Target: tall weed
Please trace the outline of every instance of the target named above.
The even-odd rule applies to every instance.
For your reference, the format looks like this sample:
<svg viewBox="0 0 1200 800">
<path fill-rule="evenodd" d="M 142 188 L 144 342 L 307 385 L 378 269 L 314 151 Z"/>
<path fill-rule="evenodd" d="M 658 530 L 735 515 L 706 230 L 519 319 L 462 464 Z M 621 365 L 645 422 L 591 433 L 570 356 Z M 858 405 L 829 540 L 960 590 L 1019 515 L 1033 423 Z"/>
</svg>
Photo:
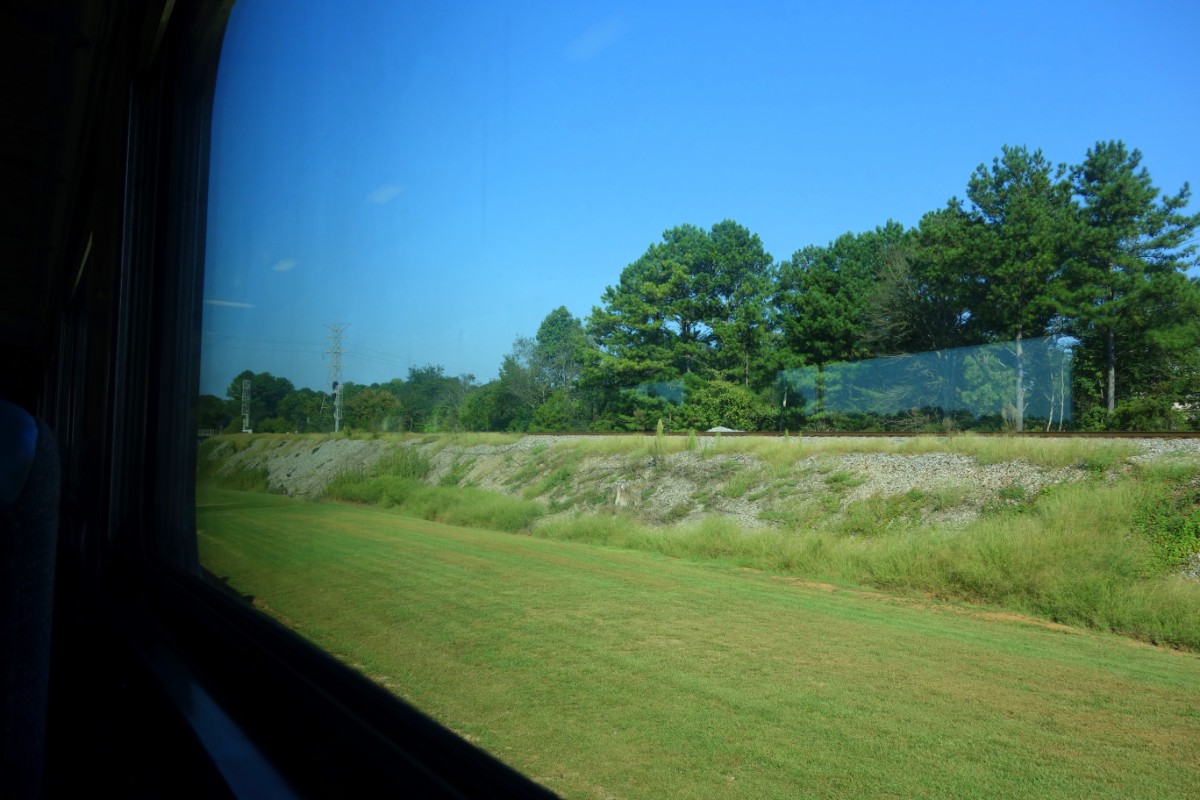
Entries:
<svg viewBox="0 0 1200 800">
<path fill-rule="evenodd" d="M 429 474 L 432 465 L 429 457 L 416 446 L 407 445 L 398 447 L 377 461 L 371 471 L 375 475 L 384 475 L 413 480 L 422 480 Z"/>
<path fill-rule="evenodd" d="M 245 491 L 266 492 L 270 490 L 268 479 L 268 470 L 264 467 L 248 467 L 238 463 L 230 470 L 211 473 L 209 481 L 215 488 Z"/>
<path fill-rule="evenodd" d="M 523 530 L 546 512 L 540 504 L 473 487 L 428 486 L 416 480 L 392 475 L 365 476 L 360 473 L 344 473 L 330 482 L 322 499 L 373 505 L 394 510 L 409 516 L 455 525 L 487 528 L 500 531 L 513 532 Z"/>
</svg>

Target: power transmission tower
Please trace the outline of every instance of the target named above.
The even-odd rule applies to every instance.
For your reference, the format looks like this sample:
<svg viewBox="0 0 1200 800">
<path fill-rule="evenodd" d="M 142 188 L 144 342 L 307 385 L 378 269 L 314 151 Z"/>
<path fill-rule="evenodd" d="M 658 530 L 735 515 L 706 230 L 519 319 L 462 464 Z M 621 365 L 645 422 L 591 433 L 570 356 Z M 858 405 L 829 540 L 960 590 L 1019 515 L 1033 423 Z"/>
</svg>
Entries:
<svg viewBox="0 0 1200 800">
<path fill-rule="evenodd" d="M 251 387 L 251 380 L 244 378 L 243 383 L 242 399 L 243 433 L 251 433 L 250 424 L 250 409 Z"/>
<path fill-rule="evenodd" d="M 330 339 L 330 349 L 326 352 L 330 357 L 330 374 L 332 389 L 334 424 L 335 422 L 334 432 L 337 433 L 340 429 L 340 424 L 342 417 L 342 401 L 343 395 L 341 382 L 342 352 L 342 339 L 344 331 L 350 324 L 327 324 L 326 326 L 331 332 L 326 338 Z"/>
</svg>

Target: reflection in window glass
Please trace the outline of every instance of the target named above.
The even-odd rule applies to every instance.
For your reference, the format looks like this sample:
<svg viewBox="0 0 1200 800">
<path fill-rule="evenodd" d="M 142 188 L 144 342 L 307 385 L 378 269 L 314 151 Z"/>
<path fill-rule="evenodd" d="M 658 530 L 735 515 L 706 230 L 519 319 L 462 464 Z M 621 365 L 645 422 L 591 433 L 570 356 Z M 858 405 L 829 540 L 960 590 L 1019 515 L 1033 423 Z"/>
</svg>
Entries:
<svg viewBox="0 0 1200 800">
<path fill-rule="evenodd" d="M 213 116 L 199 418 L 197 538 L 206 575 L 548 787 L 569 796 L 1149 796 L 1196 784 L 1195 664 L 1115 645 L 1099 659 L 1047 628 L 1087 627 L 1198 650 L 1197 541 L 1187 491 L 1197 473 L 1192 443 L 986 437 L 1000 432 L 1194 431 L 1200 423 L 1200 290 L 1192 278 L 1199 221 L 1188 195 L 1197 112 L 1186 103 L 1200 64 L 1185 40 L 1191 9 L 1135 20 L 1111 10 L 1037 10 L 1039 26 L 1011 25 L 1014 9 L 811 8 L 803 4 L 309 3 L 241 0 L 226 32 Z M 1130 29 L 1181 60 L 1175 69 L 1096 56 L 1089 43 L 1127 39 Z M 921 439 L 814 437 L 815 433 L 931 434 Z M 1006 30 L 1004 47 L 982 46 L 980 31 Z M 1131 743 L 1117 754 L 1094 747 L 1112 736 Z M 1149 711 L 1135 697 L 1166 697 Z"/>
</svg>

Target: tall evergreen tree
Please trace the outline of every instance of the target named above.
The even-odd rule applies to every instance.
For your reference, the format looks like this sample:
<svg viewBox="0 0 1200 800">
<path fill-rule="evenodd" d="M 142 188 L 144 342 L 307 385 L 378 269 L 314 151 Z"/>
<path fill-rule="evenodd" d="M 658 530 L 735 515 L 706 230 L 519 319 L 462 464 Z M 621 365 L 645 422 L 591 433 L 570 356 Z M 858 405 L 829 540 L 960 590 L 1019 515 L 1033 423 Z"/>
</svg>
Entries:
<svg viewBox="0 0 1200 800">
<path fill-rule="evenodd" d="M 886 225 L 861 234 L 845 233 L 826 247 L 810 246 L 798 251 L 780 265 L 774 300 L 784 347 L 793 358 L 807 364 L 823 365 L 831 362 L 850 361 L 872 356 L 876 341 L 869 333 L 869 312 L 876 285 L 889 264 L 903 257 L 911 236 L 899 223 L 890 221 Z"/>
<path fill-rule="evenodd" d="M 973 283 L 970 277 L 973 272 L 970 221 L 960 202 L 954 201 L 945 208 L 926 214 L 915 231 L 882 252 L 876 268 L 876 281 L 865 307 L 865 336 L 874 356 L 886 356 L 949 349 L 974 343 L 969 337 Z"/>
<path fill-rule="evenodd" d="M 597 361 L 592 365 L 593 376 L 616 388 L 627 388 L 649 381 L 672 379 L 692 370 L 707 352 L 711 331 L 706 323 L 711 316 L 712 299 L 708 292 L 711 280 L 706 233 L 694 226 L 684 225 L 665 231 L 662 243 L 652 244 L 643 255 L 623 270 L 617 285 L 607 287 L 601 298 L 602 306 L 594 307 L 588 322 L 588 331 L 600 348 Z"/>
<path fill-rule="evenodd" d="M 775 275 L 773 260 L 758 236 L 736 222 L 726 220 L 714 225 L 709 235 L 713 267 L 712 294 L 719 305 L 714 309 L 711 324 L 716 351 L 714 366 L 719 374 L 748 387 L 767 383 L 776 366 L 770 346 L 774 333 L 769 311 L 769 300 Z"/>
<path fill-rule="evenodd" d="M 754 362 L 764 348 L 766 330 L 761 317 L 771 273 L 771 260 L 758 237 L 735 222 L 726 220 L 713 226 L 711 232 L 687 224 L 665 231 L 662 243 L 653 243 L 641 257 L 623 270 L 619 283 L 604 290 L 601 307 L 594 307 L 586 329 L 600 349 L 590 371 L 596 380 L 602 374 L 614 387 L 627 388 L 648 382 L 673 380 L 688 374 L 735 374 L 739 380 L 749 380 Z"/>
<path fill-rule="evenodd" d="M 1016 430 L 1023 431 L 1025 394 L 1023 341 L 1027 338 L 1043 335 L 1058 309 L 1052 285 L 1061 275 L 1063 263 L 1068 254 L 1071 204 L 1069 184 L 1064 180 L 1065 167 L 1054 168 L 1039 150 L 1005 146 L 990 168 L 981 164 L 968 182 L 969 216 L 973 224 L 970 246 L 976 249 L 975 299 L 971 321 L 992 338 L 1014 341 L 1015 371 L 1014 402 Z"/>
<path fill-rule="evenodd" d="M 1181 279 L 1184 270 L 1195 263 L 1195 245 L 1187 243 L 1200 225 L 1200 214 L 1185 215 L 1190 192 L 1186 183 L 1174 197 L 1161 196 L 1141 162 L 1142 154 L 1136 149 L 1129 151 L 1121 141 L 1108 141 L 1089 149 L 1083 163 L 1071 169 L 1072 188 L 1079 201 L 1077 233 L 1064 284 L 1066 305 L 1071 315 L 1070 331 L 1089 354 L 1080 363 L 1102 363 L 1101 394 L 1107 415 L 1113 415 L 1118 399 L 1146 387 L 1135 378 L 1147 370 L 1146 358 L 1178 360 L 1200 344 L 1184 310 L 1197 305 L 1195 284 Z M 1156 323 L 1144 317 L 1149 308 L 1158 308 L 1162 315 Z M 1124 374 L 1124 388 L 1118 388 L 1118 370 Z M 1173 357 L 1162 348 L 1171 341 Z"/>
</svg>

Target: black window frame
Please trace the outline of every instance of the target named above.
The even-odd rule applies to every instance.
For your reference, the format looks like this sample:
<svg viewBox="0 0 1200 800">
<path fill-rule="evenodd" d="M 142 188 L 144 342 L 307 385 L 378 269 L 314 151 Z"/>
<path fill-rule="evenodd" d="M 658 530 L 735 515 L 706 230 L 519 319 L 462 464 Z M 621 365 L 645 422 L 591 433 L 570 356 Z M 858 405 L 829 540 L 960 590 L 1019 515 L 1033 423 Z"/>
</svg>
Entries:
<svg viewBox="0 0 1200 800">
<path fill-rule="evenodd" d="M 91 212 L 78 215 L 70 231 L 71 241 L 88 248 L 97 230 L 120 245 L 94 258 L 82 289 L 74 286 L 62 313 L 52 417 L 62 434 L 68 477 L 59 616 L 75 615 L 89 642 L 99 642 L 157 687 L 234 796 L 277 796 L 287 788 L 300 795 L 364 796 L 384 787 L 413 796 L 555 796 L 499 761 L 203 577 L 196 550 L 194 480 L 209 136 L 220 45 L 233 0 L 161 0 L 114 12 L 108 32 L 114 51 L 103 55 L 90 102 L 118 104 L 104 113 L 104 142 L 90 148 L 92 161 L 121 156 L 119 197 L 92 197 Z M 97 194 L 107 185 L 99 180 L 90 188 Z"/>
</svg>

